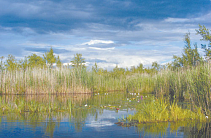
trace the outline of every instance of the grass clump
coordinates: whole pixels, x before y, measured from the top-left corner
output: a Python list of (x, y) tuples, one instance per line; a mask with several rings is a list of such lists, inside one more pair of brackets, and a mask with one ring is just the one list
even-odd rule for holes
[(143, 102), (139, 104), (137, 108), (138, 112), (134, 115), (129, 115), (127, 118), (127, 120), (132, 121), (138, 121), (139, 123), (154, 122), (159, 122), (176, 121), (193, 120), (206, 121), (206, 116), (202, 113), (200, 108), (198, 108), (194, 111), (192, 111), (188, 109), (184, 109), (177, 105), (177, 103), (175, 102), (171, 104), (165, 100), (161, 99), (153, 99), (149, 102)]

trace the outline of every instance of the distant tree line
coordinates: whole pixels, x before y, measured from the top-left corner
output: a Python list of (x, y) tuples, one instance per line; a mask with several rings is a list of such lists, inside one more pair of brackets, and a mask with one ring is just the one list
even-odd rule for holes
[(6, 69), (10, 71), (18, 69), (22, 69), (24, 70), (28, 68), (33, 68), (37, 67), (41, 68), (45, 68), (47, 67), (52, 68), (55, 62), (57, 67), (61, 67), (62, 65), (62, 63), (59, 57), (60, 56), (55, 56), (52, 48), (50, 48), (50, 50), (44, 54), (43, 53), (43, 57), (36, 55), (38, 54), (33, 53), (33, 54), (18, 61), (13, 55), (8, 55), (6, 62), (3, 63), (3, 61), (4, 57), (2, 55), (1, 59), (0, 68), (2, 69)]
[[(52, 48), (51, 46), (50, 50), (44, 53), (43, 56), (40, 56), (34, 53), (31, 55), (24, 58), (25, 59), (18, 60), (12, 55), (8, 55), (4, 63), (3, 61), (5, 57), (1, 56), (0, 59), (0, 68), (1, 70), (5, 69), (10, 71), (18, 69), (22, 69), (24, 70), (28, 68), (53, 68), (53, 64), (57, 65), (55, 66), (59, 68), (60, 68), (64, 65), (63, 64), (60, 59), (59, 55), (56, 57)], [(72, 61), (70, 61), (72, 67), (76, 67), (77, 68), (81, 67), (85, 67), (85, 60), (86, 59), (82, 58), (82, 54), (78, 54), (78, 52), (74, 57)]]

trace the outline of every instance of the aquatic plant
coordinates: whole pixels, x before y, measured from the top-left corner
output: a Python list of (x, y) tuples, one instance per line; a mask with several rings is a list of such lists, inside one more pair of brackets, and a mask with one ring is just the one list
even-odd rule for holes
[(176, 104), (178, 103), (175, 102), (171, 104), (165, 100), (161, 99), (153, 99), (149, 102), (141, 102), (137, 107), (138, 112), (134, 115), (130, 115), (126, 118), (130, 121), (138, 121), (139, 123), (154, 122), (159, 122), (176, 121), (193, 120), (206, 121), (206, 118), (204, 114), (202, 113), (200, 108), (196, 108), (198, 109), (196, 111), (192, 111), (189, 109), (183, 109)]

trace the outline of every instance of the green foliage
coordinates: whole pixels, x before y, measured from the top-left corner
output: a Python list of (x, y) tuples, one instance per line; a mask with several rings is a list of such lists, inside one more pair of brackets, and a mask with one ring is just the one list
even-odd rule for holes
[(12, 71), (18, 68), (18, 64), (17, 61), (13, 55), (8, 55), (8, 57), (6, 61), (6, 65), (5, 65), (8, 70), (11, 71)]
[(49, 66), (51, 69), (52, 67), (54, 62), (55, 64), (56, 62), (56, 58), (53, 51), (52, 46), (50, 50), (50, 51), (45, 53), (43, 56), (46, 62)]
[(26, 56), (24, 59), (19, 60), (19, 68), (25, 70), (27, 69), (29, 65), (28, 64), (28, 60)]
[(62, 67), (62, 63), (58, 54), (56, 61), (56, 65), (59, 69), (60, 68)]
[(201, 40), (210, 41), (211, 41), (211, 35), (209, 29), (207, 29), (203, 24), (203, 26), (199, 24), (199, 28), (200, 29), (196, 30), (197, 34), (200, 34), (201, 35), (203, 39)]
[(138, 74), (139, 73), (143, 73), (143, 71), (144, 67), (142, 63), (140, 63), (137, 67)]
[(140, 63), (137, 67), (133, 66), (131, 67), (130, 71), (133, 73), (143, 73), (144, 71), (144, 67), (142, 63)]
[(72, 67), (77, 68), (84, 68), (85, 66), (85, 58), (82, 58), (82, 54), (76, 53), (76, 55), (74, 55), (74, 57), (72, 61), (70, 61), (72, 65)]
[(28, 65), (30, 68), (39, 67), (45, 67), (46, 65), (45, 60), (41, 57), (37, 55), (35, 53), (30, 56), (28, 56)]
[(112, 75), (113, 77), (117, 78), (118, 76), (118, 78), (122, 76), (123, 74), (124, 76), (125, 70), (124, 68), (119, 68), (117, 64), (115, 68), (113, 68)]
[(189, 35), (191, 34), (187, 33), (185, 36), (185, 46), (183, 50), (184, 51), (182, 55), (182, 57), (179, 57), (174, 55), (173, 58), (174, 60), (172, 64), (174, 69), (178, 68), (179, 67), (183, 67), (196, 66), (200, 61), (201, 63), (202, 59), (199, 54), (197, 49), (197, 45), (195, 43), (194, 48), (194, 49), (191, 48), (191, 44)]
[(188, 109), (183, 109), (177, 105), (177, 103), (173, 102), (175, 103), (170, 104), (164, 100), (162, 99), (153, 99), (149, 101), (151, 102), (143, 102), (139, 104), (137, 108), (138, 110), (138, 111), (134, 116), (130, 115), (127, 118), (129, 121), (136, 120), (140, 123), (151, 122), (161, 122), (172, 121), (176, 121), (181, 120), (179, 121), (190, 120), (195, 120), (206, 121), (206, 119), (205, 115), (201, 112), (200, 108), (199, 108), (194, 112)]
[(6, 63), (3, 63), (4, 56), (0, 57), (0, 68), (1, 70), (5, 69), (10, 71), (15, 70), (26, 70), (28, 68), (43, 68), (47, 67), (47, 64), (51, 69), (53, 64), (53, 63), (57, 63), (57, 67), (62, 67), (62, 63), (59, 57), (59, 55), (56, 59), (53, 53), (53, 49), (51, 48), (49, 52), (47, 52), (43, 55), (44, 57), (39, 56), (36, 54), (35, 53), (29, 56), (24, 58), (25, 59), (16, 60), (16, 58), (12, 55), (8, 55), (8, 58), (6, 59)]
[(152, 62), (152, 69), (156, 71), (159, 71), (161, 66), (155, 61), (156, 62)]
[[(200, 29), (196, 30), (197, 34), (201, 35), (203, 39), (201, 40), (208, 41), (209, 41), (209, 45), (211, 45), (211, 35), (209, 30), (203, 25), (203, 26), (199, 24), (199, 28)], [(205, 55), (208, 60), (211, 59), (211, 49), (209, 48), (205, 48), (205, 54), (207, 55)]]

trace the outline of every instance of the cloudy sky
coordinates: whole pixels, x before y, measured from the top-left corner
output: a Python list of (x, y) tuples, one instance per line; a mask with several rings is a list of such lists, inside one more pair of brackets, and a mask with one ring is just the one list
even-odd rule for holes
[[(14, 55), (18, 60), (33, 53), (41, 55), (52, 47), (56, 55), (59, 55), (63, 63), (69, 63), (76, 53), (81, 53), (86, 60), (88, 66), (92, 66), (96, 61), (100, 67), (107, 69), (113, 68), (117, 65), (120, 67), (127, 67), (136, 66), (141, 63), (149, 67), (154, 60), (163, 65), (172, 60), (172, 55), (180, 55), (184, 46), (184, 34), (190, 31), (192, 43), (199, 41), (201, 37), (195, 33), (195, 29), (198, 29), (198, 24), (204, 25), (211, 30), (211, 0), (120, 0), (29, 0), (0, 0), (0, 56), (6, 57), (10, 54)], [(200, 46), (200, 41), (197, 45)]]

